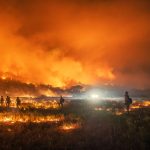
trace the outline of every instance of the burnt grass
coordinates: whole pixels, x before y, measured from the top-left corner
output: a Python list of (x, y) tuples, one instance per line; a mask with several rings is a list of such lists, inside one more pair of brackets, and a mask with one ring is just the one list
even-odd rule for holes
[[(20, 113), (27, 113), (44, 115), (53, 114), (62, 114), (65, 116), (65, 120), (63, 122), (51, 123), (30, 123), (32, 122), (24, 123), (17, 123), (13, 124), (3, 123), (0, 124), (0, 150), (150, 150), (150, 108), (140, 109), (133, 111), (128, 115), (127, 113), (119, 116), (114, 115), (112, 112), (102, 111), (95, 111), (94, 109), (95, 105), (87, 102), (76, 101), (72, 101), (69, 105), (60, 110), (48, 110), (38, 109), (20, 110)], [(71, 122), (80, 123), (81, 128), (74, 130), (62, 131), (59, 127), (65, 122)], [(12, 110), (6, 110), (0, 107), (0, 113)]]

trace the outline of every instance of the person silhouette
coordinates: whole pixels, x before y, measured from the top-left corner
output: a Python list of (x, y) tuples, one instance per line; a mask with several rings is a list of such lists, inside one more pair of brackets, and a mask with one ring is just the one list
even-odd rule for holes
[(129, 115), (130, 105), (132, 104), (132, 100), (129, 96), (129, 94), (126, 90), (125, 95), (125, 103), (126, 109)]
[(60, 97), (60, 101), (59, 105), (60, 105), (62, 109), (63, 107), (64, 101), (65, 101), (63, 97), (61, 95)]
[(19, 97), (17, 97), (16, 100), (16, 107), (19, 108), (21, 104), (21, 101)]
[(6, 105), (9, 109), (11, 102), (11, 100), (9, 96), (7, 96), (6, 99)]
[(0, 100), (1, 106), (4, 106), (4, 99), (2, 95)]

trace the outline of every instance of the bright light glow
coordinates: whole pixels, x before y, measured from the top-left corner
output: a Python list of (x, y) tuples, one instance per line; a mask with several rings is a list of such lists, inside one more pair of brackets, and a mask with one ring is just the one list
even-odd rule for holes
[(2, 80), (6, 80), (6, 76), (2, 76), (1, 78)]
[(94, 99), (98, 99), (99, 97), (99, 95), (97, 94), (91, 94), (91, 98)]
[(103, 97), (101, 90), (98, 88), (94, 88), (89, 90), (88, 90), (86, 94), (87, 98), (87, 99), (91, 100), (91, 99), (95, 101), (96, 99), (96, 101)]

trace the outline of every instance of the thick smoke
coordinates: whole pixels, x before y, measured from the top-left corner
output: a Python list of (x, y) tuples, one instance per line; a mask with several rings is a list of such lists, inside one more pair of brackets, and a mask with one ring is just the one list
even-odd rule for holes
[(61, 87), (67, 87), (78, 84), (88, 84), (92, 85), (107, 84), (114, 84), (122, 86), (145, 88), (150, 86), (149, 78), (150, 76), (150, 63), (149, 59), (150, 51), (150, 27), (150, 2), (146, 0), (141, 1), (139, 0), (123, 1), (113, 0), (115, 1), (108, 0), (104, 1), (94, 0), (93, 1), (87, 0), (31, 0), (0, 0), (0, 7), (0, 72), (2, 79), (10, 78), (13, 80), (18, 80), (25, 83), (46, 84)]

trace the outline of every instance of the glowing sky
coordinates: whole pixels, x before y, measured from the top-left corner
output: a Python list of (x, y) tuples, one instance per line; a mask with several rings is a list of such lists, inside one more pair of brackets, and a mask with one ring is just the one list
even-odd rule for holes
[(146, 88), (150, 86), (150, 32), (150, 0), (6, 0), (0, 0), (0, 74), (2, 78), (10, 77), (11, 78), (26, 82), (49, 84), (56, 86), (68, 86), (78, 84), (80, 83), (93, 85), (110, 84), (112, 83), (116, 85), (133, 87)]

